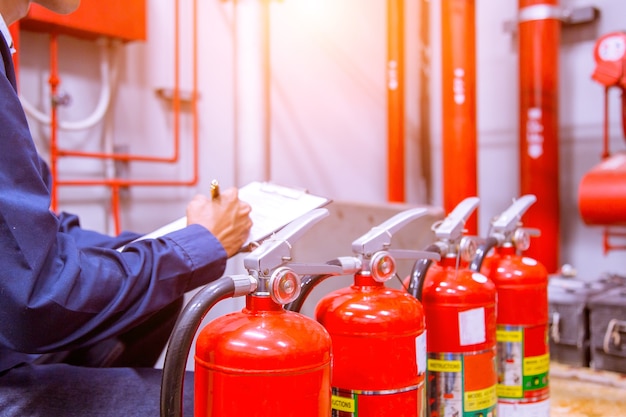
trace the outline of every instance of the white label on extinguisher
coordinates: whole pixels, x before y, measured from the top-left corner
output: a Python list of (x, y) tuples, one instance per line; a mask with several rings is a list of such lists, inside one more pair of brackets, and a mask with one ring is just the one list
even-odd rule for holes
[(416, 337), (416, 355), (417, 371), (418, 375), (425, 373), (427, 368), (427, 359), (426, 336), (426, 330), (422, 334)]
[(459, 329), (459, 335), (460, 345), (463, 346), (484, 343), (486, 339), (485, 311), (483, 307), (473, 309), (464, 311), (458, 313)]

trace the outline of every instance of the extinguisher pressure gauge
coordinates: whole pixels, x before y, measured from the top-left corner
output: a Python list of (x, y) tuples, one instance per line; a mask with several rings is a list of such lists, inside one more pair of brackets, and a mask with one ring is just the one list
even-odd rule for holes
[(370, 267), (371, 275), (374, 280), (378, 282), (386, 282), (394, 276), (396, 272), (396, 262), (389, 252), (383, 251), (375, 253), (370, 262)]
[(279, 304), (287, 304), (297, 299), (300, 293), (301, 285), (301, 281), (300, 276), (291, 269), (287, 267), (282, 267), (275, 270), (272, 274), (269, 280), (269, 293), (272, 300)]

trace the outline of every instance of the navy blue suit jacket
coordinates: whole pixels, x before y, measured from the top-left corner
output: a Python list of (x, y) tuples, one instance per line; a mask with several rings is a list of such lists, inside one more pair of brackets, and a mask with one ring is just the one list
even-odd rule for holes
[(110, 337), (125, 331), (146, 317), (181, 297), (185, 292), (218, 278), (223, 274), (227, 258), (226, 252), (214, 236), (202, 226), (192, 225), (158, 239), (150, 239), (128, 244), (121, 253), (113, 249), (134, 239), (137, 235), (125, 233), (116, 238), (82, 229), (76, 216), (63, 213), (58, 215), (50, 210), (50, 174), (47, 165), (40, 157), (31, 136), (23, 109), (19, 100), (11, 54), (4, 38), (0, 34), (0, 50), (4, 64), (0, 70), (0, 372), (32, 358), (37, 354), (75, 348)]

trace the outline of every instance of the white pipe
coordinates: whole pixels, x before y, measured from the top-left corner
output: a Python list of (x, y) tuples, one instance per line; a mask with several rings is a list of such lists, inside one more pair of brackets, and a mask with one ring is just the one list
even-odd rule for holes
[[(101, 89), (97, 105), (91, 115), (80, 121), (68, 122), (59, 121), (58, 128), (64, 130), (84, 130), (92, 127), (102, 120), (107, 111), (111, 101), (111, 97), (110, 62), (106, 42), (100, 41), (100, 71), (102, 88)], [(25, 112), (33, 117), (39, 122), (50, 126), (51, 118), (49, 114), (39, 111), (35, 106), (31, 104), (20, 94), (20, 99)]]
[(268, 76), (269, 68), (269, 0), (235, 0), (235, 139), (236, 153), (235, 182), (239, 187), (253, 181), (270, 181), (269, 158), (269, 125), (270, 121)]

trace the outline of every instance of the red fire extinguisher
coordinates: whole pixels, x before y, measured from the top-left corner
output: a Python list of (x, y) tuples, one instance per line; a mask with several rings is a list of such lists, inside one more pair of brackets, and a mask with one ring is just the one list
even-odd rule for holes
[(441, 254), (441, 261), (431, 266), (430, 262), (418, 261), (406, 281), (410, 291), (423, 303), (427, 333), (427, 376), (428, 415), (440, 417), (465, 416), (486, 416), (495, 415), (497, 378), (495, 365), (496, 351), (496, 293), (494, 284), (485, 276), (468, 268), (469, 261), (475, 251), (476, 239), (463, 235), (464, 225), (479, 203), (477, 196), (464, 199), (441, 223), (433, 226), (437, 240), (428, 249)]
[[(504, 212), (492, 220), (487, 240), (480, 247), (469, 269), (481, 271), (495, 283), (497, 292), (497, 323), (498, 416), (510, 417), (531, 415), (539, 417), (548, 417), (550, 413), (549, 401), (548, 274), (546, 268), (536, 260), (520, 254), (530, 246), (532, 230), (521, 228), (520, 218), (536, 200), (535, 195), (524, 195), (518, 199)], [(495, 254), (487, 256), (494, 247)]]
[[(328, 263), (342, 265), (342, 275), (354, 273), (354, 285), (330, 293), (321, 299), (315, 310), (315, 317), (331, 334), (333, 357), (332, 382), (332, 416), (337, 417), (423, 416), (426, 365), (425, 354), (424, 314), (420, 302), (403, 291), (385, 286), (385, 282), (396, 275), (396, 259), (419, 259), (423, 257), (438, 259), (438, 255), (431, 252), (390, 249), (392, 235), (408, 223), (427, 214), (428, 210), (424, 208), (415, 208), (397, 214), (352, 243), (352, 249), (356, 256), (339, 258)], [(319, 280), (308, 280), (302, 292), (305, 296)], [(297, 310), (301, 307), (304, 297), (291, 307)]]
[(224, 277), (205, 287), (190, 300), (180, 317), (171, 338), (165, 359), (161, 392), (161, 417), (182, 416), (182, 385), (188, 353), (196, 331), (209, 309), (222, 298), (246, 295), (246, 306), (242, 311), (227, 314), (214, 320), (201, 330), (196, 341), (194, 384), (194, 416), (259, 416), (328, 417), (330, 413), (331, 340), (327, 331), (317, 321), (282, 307), (297, 297), (300, 289), (300, 274), (323, 271), (330, 273), (338, 268), (330, 265), (291, 264), (291, 246), (312, 224), (328, 214), (327, 209), (317, 209), (289, 224), (244, 258), (244, 266), (250, 274)]

